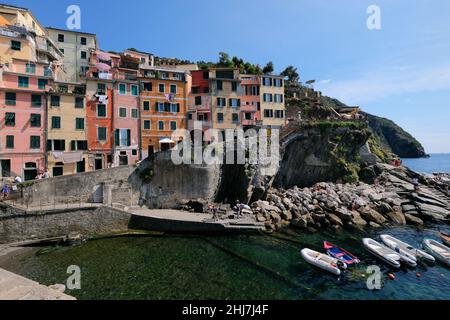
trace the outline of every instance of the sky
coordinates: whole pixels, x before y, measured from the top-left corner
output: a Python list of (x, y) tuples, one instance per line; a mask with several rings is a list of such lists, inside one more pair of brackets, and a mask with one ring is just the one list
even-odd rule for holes
[[(97, 34), (101, 49), (119, 51), (132, 47), (161, 56), (176, 57), (193, 61), (204, 60), (217, 61), (218, 53), (222, 51), (256, 64), (265, 65), (269, 60), (274, 63), (276, 71), (281, 72), (288, 64), (297, 67), (302, 81), (316, 80), (314, 88), (347, 104), (360, 106), (367, 112), (391, 119), (413, 135), (423, 144), (428, 153), (450, 153), (450, 18), (450, 1), (446, 0), (313, 0), (163, 0), (129, 0), (125, 1), (111, 0), (2, 0), (10, 4), (29, 8), (44, 26), (66, 28), (66, 21), (69, 16), (66, 12), (68, 5), (78, 5), (81, 10), (81, 31)], [(376, 5), (380, 10), (381, 29), (369, 30), (367, 20), (373, 16), (366, 11), (370, 5)]]

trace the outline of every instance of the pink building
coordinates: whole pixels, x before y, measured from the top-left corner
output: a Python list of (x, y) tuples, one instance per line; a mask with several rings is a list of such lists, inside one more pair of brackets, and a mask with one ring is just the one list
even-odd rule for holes
[(11, 64), (0, 66), (0, 171), (0, 175), (4, 177), (11, 177), (18, 175), (27, 180), (31, 180), (35, 178), (39, 171), (44, 171), (46, 167), (45, 147), (46, 109), (46, 93), (52, 80), (52, 72), (43, 64), (15, 59)]
[(139, 97), (139, 87), (137, 79), (137, 74), (139, 67), (140, 60), (132, 57), (121, 55), (120, 66), (115, 74), (114, 90), (113, 97), (113, 113), (114, 147), (113, 166), (134, 164), (140, 160), (140, 144)]
[(260, 80), (259, 76), (255, 75), (241, 75), (241, 84), (243, 88), (243, 94), (241, 98), (241, 109), (240, 107), (241, 115), (241, 122), (243, 127), (252, 127), (257, 125), (257, 121), (261, 120), (260, 107)]

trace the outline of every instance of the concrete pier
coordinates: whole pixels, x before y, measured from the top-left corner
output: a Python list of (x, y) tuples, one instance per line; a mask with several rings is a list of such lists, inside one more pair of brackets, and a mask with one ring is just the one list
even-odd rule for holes
[(56, 286), (53, 288), (42, 285), (36, 282), (0, 268), (0, 300), (76, 300), (75, 298), (65, 294), (58, 290)]

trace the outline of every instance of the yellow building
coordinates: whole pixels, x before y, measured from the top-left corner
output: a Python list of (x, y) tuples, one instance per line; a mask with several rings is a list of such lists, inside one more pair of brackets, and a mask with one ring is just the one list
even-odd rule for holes
[(285, 112), (284, 91), (284, 79), (282, 76), (268, 75), (264, 75), (261, 77), (260, 96), (260, 100), (261, 118), (263, 127), (268, 127), (277, 128), (286, 124)]
[(74, 174), (82, 172), (89, 171), (88, 160), (88, 147), (87, 138), (86, 115), (85, 93), (86, 89), (84, 85), (63, 83), (55, 83), (54, 90), (48, 100), (48, 116), (47, 125), (48, 129), (47, 138), (47, 157), (48, 169), (53, 176), (57, 176)]

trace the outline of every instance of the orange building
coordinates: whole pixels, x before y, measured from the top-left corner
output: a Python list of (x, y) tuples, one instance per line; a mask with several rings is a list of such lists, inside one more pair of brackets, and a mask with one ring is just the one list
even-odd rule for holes
[(191, 84), (191, 78), (190, 73), (169, 68), (147, 67), (142, 67), (140, 71), (140, 84), (141, 88), (140, 92), (141, 112), (141, 139), (142, 157), (145, 158), (149, 155), (155, 152), (166, 150), (174, 146), (177, 141), (173, 141), (171, 136), (174, 130), (186, 128), (186, 118), (188, 98)]

